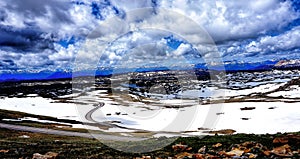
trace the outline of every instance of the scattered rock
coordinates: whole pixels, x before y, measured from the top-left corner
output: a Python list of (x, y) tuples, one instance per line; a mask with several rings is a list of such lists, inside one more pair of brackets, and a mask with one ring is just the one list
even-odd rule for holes
[(151, 159), (151, 156), (143, 156), (139, 159)]
[(220, 143), (218, 143), (212, 146), (214, 148), (218, 148), (222, 146), (222, 144)]
[(269, 155), (270, 157), (271, 153), (268, 149), (267, 151), (263, 151), (263, 154), (268, 157)]
[(300, 153), (300, 149), (297, 151), (296, 151), (291, 152), (295, 155), (299, 155)]
[(240, 110), (243, 110), (241, 111), (246, 110), (252, 110), (256, 108), (254, 107), (243, 107), (245, 108), (240, 108)]
[(276, 146), (281, 146), (287, 144), (299, 145), (300, 143), (300, 135), (292, 134), (288, 134), (288, 135), (280, 137), (278, 137), (274, 138), (273, 143)]
[(44, 155), (48, 155), (51, 156), (55, 159), (58, 155), (58, 153), (52, 152), (48, 152)]
[[(216, 143), (211, 146), (204, 146), (199, 149), (197, 153), (190, 153), (193, 151), (188, 151), (192, 149), (192, 148), (185, 144), (180, 143), (172, 146), (172, 149), (176, 152), (179, 154), (167, 158), (170, 159), (213, 159), (228, 158), (243, 159), (250, 158), (248, 159), (255, 158), (293, 158), (297, 158), (300, 153), (300, 149), (294, 149), (295, 141), (292, 145), (292, 147), (287, 144), (281, 145), (283, 146), (273, 148), (271, 151), (265, 146), (257, 142), (249, 141), (238, 144), (234, 144), (230, 146), (225, 143), (224, 142), (225, 146), (221, 143)], [(278, 137), (274, 139), (273, 144), (281, 143), (279, 144), (290, 142), (292, 142), (288, 140), (294, 140), (292, 141), (298, 140), (300, 135), (291, 134), (283, 137)]]
[(278, 107), (276, 107), (270, 107), (267, 109), (274, 109)]
[(201, 154), (193, 154), (192, 158), (195, 159), (205, 159), (205, 155)]
[(249, 120), (251, 118), (240, 118), (243, 120)]
[(176, 155), (175, 156), (176, 159), (180, 159), (191, 158), (193, 157), (193, 154), (187, 152), (184, 152), (180, 153)]
[(198, 151), (198, 153), (204, 154), (208, 151), (207, 150), (206, 146), (201, 147)]
[(33, 154), (33, 158), (31, 159), (56, 159), (58, 155), (58, 153), (52, 152), (48, 152), (44, 155), (37, 153)]
[(180, 143), (178, 144), (176, 144), (172, 146), (172, 149), (175, 151), (188, 151), (192, 149), (191, 147), (188, 147), (188, 145), (184, 145)]
[(8, 150), (2, 150), (4, 149), (0, 150), (0, 153), (8, 153), (10, 151)]
[(230, 129), (223, 129), (223, 130), (209, 131), (204, 131), (204, 133), (217, 134), (226, 134), (227, 135), (235, 133), (237, 131)]
[(245, 152), (237, 148), (236, 148), (232, 150), (228, 152), (227, 151), (225, 155), (228, 157), (239, 156), (237, 157), (243, 156), (241, 155)]
[(249, 148), (253, 147), (257, 144), (255, 142), (245, 142), (239, 145), (241, 146), (238, 147), (242, 147)]
[(257, 155), (252, 153), (251, 152), (248, 156), (248, 158), (251, 158), (249, 159), (253, 158), (257, 158)]
[(198, 128), (198, 130), (211, 130), (209, 128), (205, 128), (202, 127)]
[(277, 145), (280, 144), (281, 145), (288, 144), (289, 140), (288, 141), (288, 137), (284, 136), (285, 137), (278, 137), (274, 138), (273, 143), (273, 144)]
[(17, 138), (30, 138), (30, 136), (26, 135), (22, 135)]

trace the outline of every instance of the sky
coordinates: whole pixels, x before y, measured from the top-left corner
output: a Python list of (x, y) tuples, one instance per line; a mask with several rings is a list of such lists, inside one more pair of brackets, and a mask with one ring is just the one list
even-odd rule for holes
[[(16, 0), (12, 1), (0, 0), (0, 72), (33, 72), (67, 70), (74, 68), (74, 63), (83, 62), (82, 68), (88, 68), (86, 65), (97, 62), (97, 67), (111, 67), (117, 63), (126, 67), (138, 65), (138, 67), (151, 65), (163, 61), (167, 66), (178, 62), (180, 58), (188, 59), (186, 63), (200, 63), (211, 55), (198, 45), (200, 41), (195, 35), (203, 34), (210, 43), (215, 45), (222, 61), (227, 62), (263, 62), (268, 60), (291, 59), (300, 59), (300, 0), (243, 0), (239, 1), (231, 0), (198, 0), (102, 0), (98, 1), (84, 0), (79, 1), (71, 0)], [(101, 56), (95, 56), (95, 52), (101, 50)], [(151, 26), (150, 30), (140, 30), (138, 29)], [(170, 12), (161, 12), (160, 9), (165, 9)], [(194, 28), (196, 23), (201, 29)], [(96, 60), (92, 62), (86, 59)], [(126, 22), (124, 24), (118, 21)]]

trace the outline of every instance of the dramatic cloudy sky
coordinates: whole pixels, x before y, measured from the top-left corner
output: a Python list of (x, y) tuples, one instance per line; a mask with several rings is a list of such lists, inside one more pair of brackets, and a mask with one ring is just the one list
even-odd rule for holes
[[(150, 7), (154, 15), (159, 8), (168, 9), (191, 19), (206, 30), (211, 37), (224, 61), (230, 61), (249, 62), (288, 58), (300, 58), (300, 4), (298, 0), (242, 0), (238, 1), (218, 0), (214, 1), (208, 0), (203, 1), (191, 0), (102, 0), (98, 1), (84, 0), (80, 1), (70, 0), (0, 0), (0, 72), (27, 70), (33, 71), (70, 69), (75, 60), (86, 41), (92, 32), (98, 29), (101, 35), (110, 30), (100, 29), (98, 25), (111, 24), (112, 30), (121, 29), (125, 27), (117, 23), (108, 22), (113, 16), (123, 20), (131, 18), (130, 12), (140, 8)], [(161, 60), (166, 61), (172, 57), (185, 54), (188, 58), (196, 57), (195, 51), (189, 41), (179, 40), (175, 37), (165, 33), (148, 31), (147, 34), (140, 32), (129, 32), (110, 44), (101, 58), (100, 63), (109, 66), (113, 61), (122, 59), (124, 50), (130, 50), (132, 57), (125, 61), (143, 62), (144, 57), (151, 59), (155, 57)], [(168, 19), (168, 16), (161, 16), (155, 19), (156, 29), (169, 21), (186, 35), (194, 33), (191, 25), (180, 18), (174, 20), (176, 16)], [(139, 12), (137, 17), (141, 19), (136, 23), (149, 24), (149, 12)], [(93, 50), (87, 50), (81, 53), (88, 57), (93, 57)], [(139, 47), (137, 41), (148, 41), (146, 46), (143, 42)], [(143, 17), (147, 18), (145, 22)]]

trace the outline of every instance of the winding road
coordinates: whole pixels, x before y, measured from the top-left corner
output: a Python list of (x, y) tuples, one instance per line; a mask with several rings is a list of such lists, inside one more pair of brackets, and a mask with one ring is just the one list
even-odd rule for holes
[(146, 139), (144, 138), (132, 137), (118, 136), (106, 134), (100, 134), (84, 133), (67, 131), (57, 130), (42, 128), (38, 128), (26, 126), (22, 126), (18, 125), (8, 124), (0, 123), (0, 128), (2, 128), (20, 131), (24, 131), (38, 133), (48, 134), (66, 136), (72, 136), (88, 138), (94, 138), (103, 140), (122, 141), (141, 141)]
[[(147, 139), (145, 138), (131, 137), (123, 136), (119, 136), (106, 134), (94, 133), (84, 133), (68, 131), (58, 130), (43, 128), (39, 128), (27, 126), (16, 125), (10, 124), (0, 123), (0, 128), (4, 128), (14, 130), (20, 131), (24, 131), (38, 133), (51, 134), (55, 135), (68, 136), (74, 136), (88, 138), (94, 138), (103, 140), (122, 141), (141, 141)], [(99, 124), (99, 126), (112, 127), (116, 127), (125, 128), (114, 124), (102, 122), (100, 123), (92, 118), (92, 114), (100, 108), (104, 106), (106, 104), (100, 101), (99, 105), (96, 106), (87, 113), (86, 113), (85, 117), (88, 121)]]
[(105, 103), (101, 102), (100, 101), (99, 105), (95, 106), (95, 108), (91, 109), (88, 113), (87, 112), (85, 116), (86, 120), (97, 123), (97, 121), (92, 118), (92, 114), (97, 110), (105, 105)]
[(92, 114), (97, 111), (97, 110), (105, 105), (105, 103), (101, 102), (100, 103), (88, 112), (85, 115), (85, 119), (89, 121), (97, 124), (102, 127), (111, 128), (115, 127), (128, 130), (143, 131), (145, 130), (140, 129), (130, 128), (123, 126), (118, 125), (106, 122), (101, 122), (97, 121), (92, 118)]

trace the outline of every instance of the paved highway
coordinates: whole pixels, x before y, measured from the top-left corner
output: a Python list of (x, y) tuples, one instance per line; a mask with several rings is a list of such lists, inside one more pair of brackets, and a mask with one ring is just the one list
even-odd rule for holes
[(38, 128), (26, 126), (22, 126), (18, 125), (8, 124), (0, 123), (0, 128), (4, 128), (14, 130), (31, 132), (38, 133), (51, 134), (55, 135), (68, 136), (74, 136), (88, 138), (95, 138), (103, 140), (122, 141), (141, 141), (146, 139), (144, 138), (130, 137), (118, 136), (106, 134), (98, 134), (84, 133), (67, 131), (57, 130), (42, 128)]

